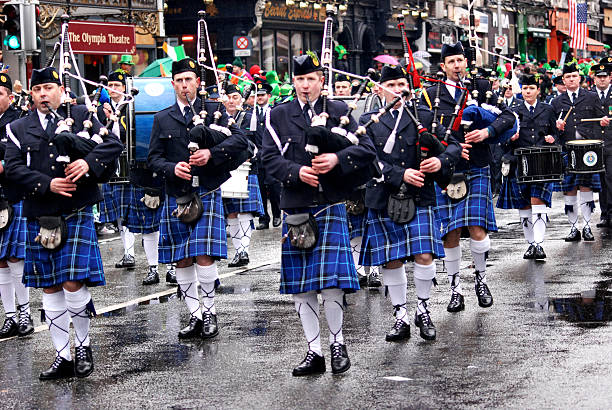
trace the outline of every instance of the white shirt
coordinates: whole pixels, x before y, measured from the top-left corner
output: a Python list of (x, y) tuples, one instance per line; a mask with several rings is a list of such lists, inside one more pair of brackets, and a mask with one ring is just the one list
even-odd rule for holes
[(444, 82), (446, 83), (445, 85), (450, 95), (454, 100), (455, 96), (455, 95), (457, 88), (453, 86), (456, 86), (457, 84), (457, 83), (449, 79), (448, 79)]
[(601, 95), (602, 91), (603, 91), (604, 95), (604, 99), (607, 96), (610, 88), (610, 86), (609, 86), (604, 90), (602, 90), (597, 89), (597, 93), (601, 100)]
[(525, 101), (524, 104), (529, 111), (532, 106), (534, 108), (534, 112), (537, 105), (537, 99), (534, 104), (533, 105), (533, 106), (529, 104)]
[(572, 98), (573, 94), (575, 93), (577, 99), (579, 95), (580, 88), (578, 88), (578, 89), (574, 91), (570, 91), (568, 88), (567, 92), (568, 96), (572, 104), (574, 104), (574, 100)]
[[(177, 99), (176, 101), (180, 109), (182, 115), (183, 114), (184, 116), (185, 111), (185, 107), (189, 107), (189, 105), (188, 104), (184, 104), (179, 100)], [(194, 98), (191, 102), (192, 106), (194, 104), (196, 99)]]
[(37, 109), (37, 113), (41, 124), (43, 129), (46, 129), (48, 121), (46, 117), (47, 115), (38, 110)]

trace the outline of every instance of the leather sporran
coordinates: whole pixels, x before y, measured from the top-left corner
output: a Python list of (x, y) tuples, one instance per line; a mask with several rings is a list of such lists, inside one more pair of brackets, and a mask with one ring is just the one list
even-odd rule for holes
[(182, 222), (186, 224), (194, 224), (200, 219), (203, 213), (203, 205), (201, 197), (198, 193), (193, 193), (188, 195), (183, 196), (176, 199), (177, 208), (172, 212), (172, 216), (177, 217)]
[(446, 194), (450, 199), (454, 201), (458, 201), (462, 200), (468, 196), (469, 190), (469, 184), (465, 173), (455, 173), (451, 179), (451, 182), (447, 185), (446, 190)]
[(397, 224), (407, 224), (414, 218), (416, 211), (416, 204), (414, 199), (408, 192), (406, 185), (402, 184), (398, 193), (389, 196), (387, 206), (387, 212), (390, 219)]
[(67, 241), (68, 231), (65, 219), (61, 216), (43, 216), (36, 218), (40, 225), (39, 234), (35, 237), (35, 241), (45, 248), (51, 251), (59, 250)]
[(351, 194), (350, 198), (347, 199), (345, 203), (346, 209), (348, 214), (358, 216), (364, 214), (366, 208), (365, 205), (365, 189), (358, 189)]
[(1, 232), (8, 228), (11, 224), (13, 220), (14, 216), (14, 211), (12, 207), (6, 200), (0, 200), (0, 232)]
[(300, 213), (296, 214), (288, 215), (285, 217), (285, 221), (288, 231), (286, 235), (292, 246), (299, 249), (308, 250), (314, 248), (317, 242), (319, 234), (318, 226), (315, 217), (309, 213)]

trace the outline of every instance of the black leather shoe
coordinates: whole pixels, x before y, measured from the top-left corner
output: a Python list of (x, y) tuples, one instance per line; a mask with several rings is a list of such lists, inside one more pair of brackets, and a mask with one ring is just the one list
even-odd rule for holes
[(378, 288), (382, 286), (382, 283), (379, 276), (378, 272), (374, 272), (367, 275), (367, 286), (370, 288)]
[(257, 227), (256, 226), (256, 230), (262, 230), (269, 229), (269, 223), (259, 223)]
[(283, 220), (279, 217), (274, 217), (272, 223), (273, 227), (279, 227), (281, 225), (282, 221)]
[(447, 306), (447, 311), (452, 313), (457, 312), (463, 311), (465, 309), (464, 296), (461, 294), (457, 292), (453, 291), (451, 294), (451, 298), (449, 303)]
[(93, 371), (94, 367), (92, 351), (90, 346), (81, 346), (75, 348), (74, 372), (77, 377), (82, 378), (88, 377)]
[(410, 325), (406, 323), (402, 320), (397, 320), (392, 328), (386, 335), (385, 340), (389, 342), (393, 341), (397, 341), (406, 340), (410, 338)]
[(545, 259), (546, 257), (546, 255), (543, 249), (540, 245), (536, 245), (533, 259)]
[(534, 259), (535, 249), (535, 245), (531, 243), (529, 247), (523, 256), (523, 259)]
[(176, 274), (175, 265), (173, 264), (169, 264), (168, 266), (167, 264), (166, 278), (166, 282), (172, 284), (177, 284)]
[(333, 374), (339, 374), (345, 372), (350, 368), (351, 364), (348, 354), (347, 350), (346, 345), (342, 344), (336, 342), (330, 345), (331, 355), (331, 365)]
[(425, 340), (435, 340), (436, 336), (436, 329), (432, 321), (428, 311), (422, 314), (415, 313), (415, 325), (419, 327), (421, 339), (422, 338)]
[(366, 287), (368, 283), (368, 275), (364, 275), (358, 274), (359, 284), (361, 288)]
[(486, 283), (484, 283), (478, 279), (478, 272), (476, 272), (475, 290), (477, 297), (479, 306), (484, 308), (492, 306), (493, 302), (493, 298), (489, 289)]
[(34, 331), (33, 321), (30, 315), (25, 312), (20, 314), (19, 322), (18, 327), (17, 336), (24, 337), (33, 333)]
[(62, 356), (57, 356), (55, 360), (48, 369), (40, 373), (39, 378), (41, 380), (53, 380), (57, 379), (74, 377), (75, 373), (75, 368), (73, 360), (67, 360), (61, 357)]
[(580, 241), (581, 240), (581, 236), (580, 231), (579, 231), (574, 227), (573, 226), (569, 234), (565, 237), (565, 241), (568, 242)]
[(121, 268), (134, 269), (135, 267), (135, 258), (129, 254), (125, 254), (120, 261), (119, 261), (115, 264), (115, 268)]
[(160, 281), (157, 267), (155, 266), (150, 266), (149, 269), (147, 276), (143, 279), (142, 284), (145, 285), (149, 285), (158, 284)]
[(212, 338), (218, 335), (219, 331), (218, 330), (217, 316), (210, 313), (203, 313), (203, 317), (202, 322), (203, 322), (201, 336), (203, 339), (207, 339)]
[(319, 355), (312, 351), (308, 351), (305, 358), (303, 360), (298, 366), (293, 369), (293, 376), (304, 376), (314, 374), (324, 373), (326, 369), (324, 357)]
[(197, 337), (201, 335), (202, 331), (203, 321), (194, 316), (192, 316), (187, 326), (179, 331), (178, 336), (179, 339), (185, 339)]
[(6, 318), (3, 325), (0, 329), (0, 339), (4, 339), (12, 337), (17, 335), (18, 333), (19, 326), (18, 325), (13, 318)]
[(240, 252), (237, 252), (232, 260), (228, 265), (228, 267), (239, 267), (246, 266), (250, 262), (248, 254), (244, 251)]
[(609, 219), (605, 218), (601, 218), (599, 223), (595, 224), (597, 225), (595, 226), (600, 228), (603, 227), (607, 228), (610, 227), (610, 223)]
[(587, 241), (594, 241), (595, 239), (589, 226), (585, 226), (583, 229), (582, 234), (584, 240)]

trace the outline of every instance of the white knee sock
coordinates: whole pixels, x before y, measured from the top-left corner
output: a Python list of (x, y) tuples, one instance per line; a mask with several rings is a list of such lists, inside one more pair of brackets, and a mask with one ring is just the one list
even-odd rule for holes
[(390, 269), (382, 267), (381, 271), (383, 278), (383, 282), (387, 289), (391, 302), (394, 307), (395, 311), (394, 313), (396, 320), (401, 320), (408, 324), (410, 321), (407, 314), (406, 305), (406, 291), (407, 279), (404, 265), (400, 267)]
[(149, 266), (158, 266), (158, 255), (159, 231), (158, 231), (142, 235), (143, 246), (148, 263)]
[(48, 324), (51, 338), (57, 354), (67, 360), (71, 360), (69, 330), (70, 320), (63, 289), (58, 292), (50, 294), (43, 292), (42, 301), (42, 305), (45, 312), (46, 322)]
[(519, 214), (520, 222), (522, 226), (525, 239), (530, 245), (534, 243), (534, 237), (532, 219), (532, 209), (531, 208), (527, 209), (523, 209), (519, 210)]
[(241, 235), (241, 244), (242, 250), (248, 254), (251, 239), (252, 229), (252, 224), (253, 218), (252, 214), (248, 213), (238, 213), (238, 219), (240, 227)]
[(427, 306), (426, 302), (429, 300), (434, 279), (436, 274), (436, 266), (434, 262), (428, 265), (422, 265), (415, 262), (414, 265), (414, 280), (417, 299), (417, 312), (420, 314), (425, 313)]
[(535, 244), (540, 245), (543, 243), (545, 235), (546, 228), (547, 210), (546, 205), (532, 205), (533, 215), (534, 215), (533, 230), (533, 236)]
[(5, 313), (7, 318), (14, 318), (16, 313), (15, 300), (15, 290), (14, 281), (10, 271), (10, 267), (0, 268), (0, 295)]
[(344, 307), (343, 303), (344, 301), (344, 291), (337, 288), (329, 288), (321, 290), (321, 295), (326, 318), (330, 332), (329, 339), (330, 344), (337, 343), (344, 344), (343, 334), (342, 331)]
[(362, 276), (366, 275), (365, 267), (359, 264), (360, 253), (361, 249), (362, 241), (363, 237), (359, 236), (354, 238), (350, 240), (351, 250), (353, 258), (354, 264), (356, 268), (358, 275)]
[(594, 208), (595, 208), (593, 196), (593, 191), (580, 191), (580, 206), (583, 218), (586, 226), (590, 226), (591, 215)]
[(240, 225), (240, 221), (236, 218), (228, 218), (227, 221), (229, 234), (232, 240), (232, 243), (237, 253), (238, 253), (241, 248), (241, 240)]
[(84, 284), (80, 289), (74, 292), (71, 292), (64, 289), (64, 294), (66, 305), (72, 321), (75, 334), (75, 347), (84, 346), (89, 346), (90, 344), (89, 332), (90, 326), (90, 313), (87, 308), (88, 303), (91, 301), (91, 295), (87, 288)]
[(190, 315), (201, 320), (202, 316), (198, 291), (198, 284), (195, 265), (182, 268), (176, 267), (175, 271), (176, 275), (177, 283), (181, 292), (181, 294), (190, 312)]
[(215, 289), (216, 281), (219, 279), (217, 263), (215, 261), (212, 265), (206, 266), (195, 264), (197, 275), (201, 288), (204, 293), (202, 303), (202, 311), (207, 313), (216, 314), (215, 301), (214, 299), (215, 295)]
[(475, 270), (480, 273), (481, 281), (486, 284), (486, 254), (490, 248), (490, 239), (487, 234), (483, 240), (479, 241), (473, 240), (475, 239), (470, 239), (470, 243), (471, 251), (475, 266)]
[(32, 313), (30, 312), (29, 297), (29, 289), (24, 286), (23, 282), (23, 278), (24, 260), (19, 260), (16, 262), (12, 262), (8, 261), (9, 268), (13, 277), (14, 284), (17, 301), (18, 306), (20, 314), (27, 314), (28, 316)]
[(578, 210), (577, 206), (578, 200), (577, 196), (570, 196), (564, 195), (565, 207), (565, 212), (568, 218), (569, 222), (572, 226), (578, 228), (574, 225), (576, 225), (578, 218)]
[(295, 294), (293, 296), (296, 311), (301, 321), (309, 350), (322, 356), (320, 337), (319, 314), (319, 304), (316, 291), (310, 291), (305, 293)]
[(462, 290), (460, 280), (461, 246), (450, 248), (444, 248), (445, 255), (444, 262), (449, 280), (450, 287), (452, 292), (462, 293)]
[(134, 234), (129, 231), (128, 228), (122, 225), (122, 222), (119, 218), (117, 221), (118, 227), (124, 248), (124, 254), (128, 254), (133, 257), (134, 255), (134, 243), (135, 241)]

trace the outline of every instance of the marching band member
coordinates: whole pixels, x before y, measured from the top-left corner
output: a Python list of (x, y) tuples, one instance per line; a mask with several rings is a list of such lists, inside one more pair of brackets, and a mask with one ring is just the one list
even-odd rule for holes
[[(0, 182), (1, 186), (0, 207), (0, 267), (0, 295), (6, 318), (0, 332), (0, 339), (16, 336), (22, 337), (31, 334), (34, 330), (29, 301), (29, 291), (22, 282), (26, 245), (26, 220), (23, 216), (23, 205), (18, 186), (12, 183), (5, 177), (4, 168), (0, 163)], [(21, 113), (11, 104), (12, 82), (8, 74), (0, 74), (0, 159), (4, 159), (5, 152), (8, 139), (6, 132), (7, 125), (19, 118)], [(15, 303), (15, 297), (17, 301), (17, 307)]]
[[(306, 133), (314, 131), (329, 133), (322, 127), (311, 127), (311, 118), (321, 112), (325, 96), (320, 98), (324, 80), (319, 61), (311, 52), (293, 59), (293, 81), (298, 99), (279, 105), (267, 113), (262, 158), (267, 173), (282, 182), (281, 207), (286, 214), (283, 232), (285, 238), (282, 248), (280, 293), (292, 294), (296, 310), (301, 320), (308, 345), (308, 351), (304, 359), (293, 371), (294, 377), (325, 372), (325, 361), (322, 355), (320, 337), (318, 292), (321, 296), (330, 333), (331, 365), (333, 373), (341, 373), (349, 369), (350, 363), (343, 335), (344, 293), (360, 289), (351, 253), (345, 206), (342, 202), (350, 192), (352, 179), (374, 160), (375, 150), (368, 137), (359, 138), (358, 143), (335, 153), (322, 153), (312, 158), (306, 148)], [(327, 126), (338, 126), (340, 117), (348, 111), (346, 103), (329, 100)], [(293, 233), (304, 227), (309, 234), (290, 236), (289, 222)], [(357, 125), (352, 118), (347, 129), (354, 131)]]
[[(563, 82), (566, 87), (566, 92), (553, 99), (552, 106), (557, 117), (556, 125), (560, 132), (560, 141), (564, 144), (571, 140), (586, 138), (601, 139), (601, 127), (608, 127), (609, 121), (596, 93), (580, 88), (581, 76), (575, 63), (570, 63), (563, 66)], [(562, 191), (564, 195), (566, 215), (571, 226), (570, 232), (565, 238), (565, 242), (580, 241), (581, 234), (576, 225), (578, 221), (578, 189), (580, 193), (580, 207), (585, 225), (582, 230), (582, 238), (586, 241), (595, 241), (590, 226), (591, 214), (595, 207), (593, 196), (593, 191), (599, 191), (601, 187), (599, 174), (579, 174), (567, 173), (560, 184), (555, 184), (555, 191)], [(579, 120), (585, 118), (601, 118), (600, 122), (589, 122), (583, 123)]]
[[(58, 111), (59, 115), (66, 116), (65, 106), (60, 104), (64, 89), (54, 67), (32, 71), (31, 92), (35, 109), (31, 114), (12, 123), (7, 128), (8, 142), (5, 160), (5, 170), (8, 178), (19, 185), (24, 194), (23, 215), (28, 218), (26, 242), (27, 250), (24, 271), (24, 284), (29, 287), (43, 288), (42, 306), (57, 355), (51, 366), (40, 374), (39, 379), (44, 380), (76, 376), (87, 377), (94, 369), (89, 333), (90, 315), (94, 313), (92, 299), (88, 288), (106, 284), (93, 218), (92, 207), (102, 199), (97, 183), (112, 171), (123, 147), (118, 137), (112, 134), (101, 135), (102, 141), (82, 159), (78, 159), (63, 167), (56, 159), (58, 152), (54, 141), (57, 124), (48, 107)], [(71, 106), (74, 134), (83, 129), (83, 122), (88, 116), (88, 109), (83, 105)], [(75, 359), (73, 363), (70, 351), (70, 323), (72, 319), (75, 336)], [(102, 126), (94, 116), (92, 130), (97, 134)]]
[[(228, 265), (230, 267), (238, 267), (247, 265), (249, 262), (249, 249), (252, 231), (252, 226), (254, 217), (263, 215), (264, 213), (257, 173), (257, 170), (252, 166), (248, 176), (248, 198), (242, 199), (224, 198), (223, 200), (229, 233), (236, 252), (235, 256)], [(225, 105), (228, 115), (232, 116), (236, 122), (236, 126), (243, 130), (250, 139), (254, 140), (253, 135), (250, 131), (250, 127), (252, 116), (252, 110), (242, 110), (242, 96), (239, 89), (235, 85), (229, 84), (226, 90), (226, 94), (228, 99)]]
[[(489, 163), (490, 151), (486, 139), (501, 135), (515, 124), (515, 116), (506, 108), (491, 125), (485, 128), (474, 130), (466, 134), (460, 131), (453, 134), (462, 144), (464, 151), (455, 171), (467, 186), (467, 196), (457, 201), (450, 198), (437, 186), (437, 211), (441, 220), (441, 226), (444, 243), (445, 263), (451, 287), (451, 299), (447, 307), (448, 312), (456, 312), (464, 310), (464, 297), (460, 282), (460, 270), (461, 254), (460, 239), (463, 231), (468, 230), (470, 239), (470, 246), (475, 268), (475, 290), (480, 307), (490, 307), (493, 303), (493, 298), (486, 281), (486, 255), (490, 248), (490, 239), (487, 232), (497, 232), (491, 191)], [(466, 72), (467, 62), (461, 42), (454, 45), (444, 45), (441, 54), (441, 67), (446, 77), (444, 81), (448, 85), (441, 87), (439, 112), (446, 120), (441, 124), (447, 127), (453, 125), (448, 123), (461, 94), (461, 90), (452, 86), (461, 85)], [(475, 80), (474, 89), (478, 91), (478, 102), (483, 103), (490, 85), (488, 80)], [(435, 87), (429, 87), (426, 91), (430, 97), (435, 94)]]
[(352, 88), (351, 80), (350, 76), (343, 74), (336, 74), (334, 80), (334, 95), (339, 96), (350, 96)]
[[(547, 258), (542, 246), (544, 240), (547, 220), (547, 208), (551, 207), (553, 183), (549, 182), (533, 183), (519, 183), (516, 174), (516, 165), (514, 165), (509, 174), (504, 180), (502, 190), (496, 206), (503, 209), (518, 209), (525, 238), (529, 245), (528, 249), (524, 255), (524, 259), (542, 259)], [(540, 90), (537, 77), (533, 75), (525, 75), (521, 78), (523, 102), (514, 106), (513, 111), (517, 113), (520, 121), (520, 131), (511, 138), (510, 149), (510, 156), (516, 148), (536, 146), (543, 146), (555, 143), (557, 134), (555, 114), (551, 106), (539, 101)]]
[[(220, 184), (230, 177), (227, 163), (233, 163), (248, 147), (248, 142), (240, 130), (234, 126), (219, 129), (220, 125), (228, 124), (228, 115), (222, 110), (218, 125), (213, 117), (220, 104), (209, 101), (202, 107), (201, 98), (196, 98), (200, 80), (197, 74), (197, 63), (190, 57), (172, 63), (172, 82), (176, 95), (175, 104), (155, 114), (151, 134), (148, 158), (148, 167), (164, 179), (166, 195), (161, 212), (159, 258), (162, 263), (176, 263), (176, 277), (181, 294), (190, 312), (189, 324), (177, 334), (180, 339), (198, 337), (208, 339), (218, 335), (218, 324), (214, 297), (219, 278), (216, 260), (227, 257), (226, 231), (220, 188)], [(201, 148), (190, 155), (189, 144), (191, 131), (208, 137), (221, 138), (222, 142), (209, 148)], [(206, 112), (205, 125), (194, 125), (192, 121), (201, 110)], [(198, 281), (204, 294), (201, 308), (198, 290)]]
[[(419, 141), (417, 126), (407, 113), (408, 108), (401, 99), (391, 111), (383, 115), (378, 122), (369, 127), (367, 132), (377, 148), (378, 161), (382, 164), (383, 181), (370, 181), (366, 186), (366, 204), (367, 210), (360, 263), (367, 266), (382, 266), (381, 273), (394, 309), (395, 323), (386, 336), (386, 341), (398, 341), (410, 338), (410, 316), (406, 307), (406, 290), (407, 280), (404, 264), (408, 261), (414, 261), (414, 278), (417, 300), (414, 322), (419, 328), (421, 337), (426, 340), (435, 340), (436, 329), (430, 316), (428, 305), (431, 289), (435, 281), (436, 268), (434, 258), (443, 258), (444, 254), (440, 231), (436, 225), (434, 216), (435, 192), (432, 174), (439, 172), (450, 173), (455, 162), (459, 159), (461, 148), (455, 140), (451, 141), (446, 151), (438, 156), (421, 161), (421, 153), (417, 145)], [(394, 97), (393, 92), (398, 94), (409, 87), (405, 70), (400, 66), (384, 66), (381, 74), (382, 93), (388, 104)], [(408, 223), (399, 223), (392, 219), (388, 212), (389, 197), (401, 189), (407, 189), (408, 195), (413, 198), (416, 207), (415, 214)], [(431, 127), (432, 112), (421, 107), (418, 112), (425, 128)], [(360, 124), (368, 121), (374, 112), (361, 115)], [(396, 141), (390, 150), (382, 150), (392, 138)]]
[[(601, 127), (601, 135), (604, 142), (604, 162), (606, 171), (602, 177), (602, 187), (599, 195), (601, 212), (600, 221), (596, 226), (599, 227), (610, 227), (610, 220), (612, 216), (612, 149), (612, 128), (609, 126), (605, 127)], [(598, 95), (603, 111), (609, 113), (612, 106), (612, 87), (610, 87), (610, 73), (611, 67), (605, 64), (606, 60), (602, 59), (601, 63), (594, 67), (595, 77), (595, 86), (593, 89)]]

